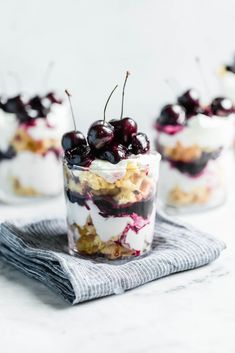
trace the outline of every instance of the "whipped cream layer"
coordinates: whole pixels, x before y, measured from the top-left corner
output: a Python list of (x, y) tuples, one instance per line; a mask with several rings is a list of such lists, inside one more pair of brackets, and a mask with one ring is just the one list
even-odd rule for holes
[(21, 124), (21, 128), (25, 129), (30, 136), (35, 140), (58, 139), (60, 139), (63, 134), (67, 129), (67, 123), (68, 119), (67, 118), (68, 114), (67, 107), (63, 105), (57, 104), (53, 104), (50, 113), (48, 114), (47, 119), (43, 118), (38, 118), (34, 120), (32, 125), (25, 124)]
[(197, 114), (188, 120), (187, 125), (180, 131), (172, 135), (162, 132), (158, 132), (157, 139), (158, 144), (164, 147), (174, 147), (178, 141), (185, 147), (189, 147), (193, 145), (200, 146), (203, 150), (212, 149), (216, 149), (221, 147), (225, 148), (231, 146), (234, 136), (234, 115), (232, 114), (228, 117), (219, 117), (217, 116), (209, 117), (203, 114)]
[(217, 160), (210, 160), (207, 165), (204, 169), (199, 175), (195, 176), (191, 176), (181, 172), (175, 168), (171, 166), (170, 162), (166, 161), (162, 161), (161, 164), (160, 171), (159, 190), (160, 198), (163, 194), (164, 197), (174, 188), (178, 186), (182, 191), (186, 192), (190, 192), (197, 188), (206, 187), (212, 189), (214, 189), (221, 186), (221, 182), (223, 181), (223, 160), (220, 156)]
[[(92, 162), (89, 168), (89, 171), (101, 177), (111, 184), (121, 179), (125, 176), (127, 169), (128, 164), (131, 163), (133, 169), (137, 168), (141, 170), (145, 169), (147, 167), (156, 172), (157, 174), (159, 169), (158, 166), (161, 158), (160, 154), (156, 152), (157, 153), (142, 154), (136, 155), (132, 155), (116, 164), (113, 164), (107, 161), (96, 159)], [(158, 178), (158, 173), (155, 177)]]
[[(155, 215), (155, 209), (153, 209), (151, 216), (146, 220), (139, 216), (135, 215), (119, 217), (109, 216), (108, 218), (101, 215), (99, 210), (96, 205), (95, 206), (91, 200), (87, 202), (88, 207), (78, 205), (77, 203), (72, 203), (67, 199), (67, 215), (68, 224), (71, 225), (75, 224), (82, 228), (86, 223), (88, 217), (90, 216), (93, 224), (96, 230), (96, 233), (103, 242), (106, 242), (114, 238), (120, 242), (126, 248), (142, 252), (148, 247), (152, 240), (154, 227)], [(79, 238), (78, 233), (77, 236)]]
[(192, 203), (184, 205), (178, 205), (177, 209), (178, 208), (183, 212), (191, 211), (196, 210), (194, 211), (202, 210), (204, 206), (205, 208), (214, 207), (220, 205), (224, 201), (226, 194), (226, 188), (225, 181), (226, 179), (223, 175), (221, 168), (216, 165), (217, 161), (212, 161), (208, 164), (203, 173), (196, 177), (191, 177), (179, 172), (178, 170), (170, 166), (169, 162), (165, 161), (162, 164), (161, 174), (159, 186), (159, 197), (164, 204), (170, 206), (176, 206), (174, 202), (171, 201), (171, 191), (177, 187), (182, 191), (188, 193), (200, 193), (204, 190), (210, 193), (209, 199), (203, 204)]
[(33, 125), (21, 124), (20, 127), (27, 131), (27, 134), (32, 137), (32, 139), (36, 140), (57, 139), (59, 139), (60, 135), (58, 129), (55, 125), (49, 125), (48, 121), (46, 119), (42, 118), (38, 118), (37, 120), (36, 118)]
[(9, 185), (13, 179), (18, 179), (22, 187), (34, 189), (38, 194), (42, 195), (46, 195), (50, 196), (58, 194), (62, 189), (62, 172), (61, 163), (53, 152), (49, 152), (44, 156), (32, 153), (28, 151), (22, 151), (17, 154), (13, 159), (9, 160), (5, 160), (0, 163), (0, 184), (4, 190), (4, 185)]

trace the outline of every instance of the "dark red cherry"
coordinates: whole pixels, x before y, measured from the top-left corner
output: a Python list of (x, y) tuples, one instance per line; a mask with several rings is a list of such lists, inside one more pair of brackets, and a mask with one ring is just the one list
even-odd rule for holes
[(25, 103), (21, 95), (17, 95), (19, 96), (16, 96), (7, 100), (4, 105), (3, 107), (4, 111), (9, 113), (13, 113), (17, 114), (19, 112), (25, 112)]
[(26, 102), (22, 96), (20, 95), (19, 95), (9, 99), (2, 103), (2, 109), (6, 112), (16, 114), (17, 117), (20, 122), (24, 122), (29, 120), (30, 117), (28, 115), (27, 106)]
[[(29, 100), (28, 104), (29, 106), (29, 115), (33, 115), (31, 116), (37, 118), (40, 117), (46, 117), (49, 112), (50, 108), (51, 107), (47, 105), (49, 104), (45, 104), (40, 96), (37, 95), (35, 96)], [(31, 113), (30, 111), (31, 109)]]
[(163, 107), (157, 120), (157, 123), (161, 125), (184, 125), (186, 120), (186, 116), (184, 108), (177, 104), (169, 104)]
[(148, 152), (150, 148), (150, 142), (146, 134), (144, 133), (139, 132), (139, 133), (133, 135), (132, 138), (131, 151), (135, 154), (144, 154)]
[(8, 151), (2, 152), (0, 150), (0, 161), (4, 160), (5, 159), (13, 159), (11, 158), (15, 157), (16, 153), (15, 149), (11, 146), (6, 150)]
[(225, 70), (230, 72), (235, 73), (235, 67), (231, 65), (225, 65)]
[(27, 108), (27, 110), (20, 112), (19, 112), (16, 114), (17, 118), (18, 119), (20, 123), (28, 123), (31, 119), (32, 121), (31, 117), (32, 118), (29, 113), (28, 110)]
[(128, 146), (130, 144), (132, 135), (137, 132), (137, 123), (132, 119), (128, 117), (118, 120), (111, 120), (110, 123), (114, 128), (115, 140), (119, 143), (123, 144), (126, 146)]
[(86, 146), (87, 144), (86, 139), (82, 132), (78, 131), (71, 131), (66, 133), (65, 133), (62, 138), (62, 146), (65, 152), (66, 151), (72, 149), (79, 146)]
[(201, 109), (201, 113), (210, 117), (213, 115), (211, 108), (211, 106), (207, 106)]
[(99, 156), (100, 159), (109, 161), (110, 163), (115, 164), (116, 164), (122, 160), (127, 158), (128, 154), (128, 149), (124, 146), (120, 144), (113, 144), (107, 147), (109, 148), (105, 150), (101, 152), (101, 153)]
[(29, 103), (32, 108), (33, 109), (37, 110), (41, 109), (42, 105), (41, 102), (41, 98), (37, 95), (35, 96), (29, 100)]
[(218, 97), (214, 99), (213, 100), (211, 104), (211, 109), (213, 114), (216, 115), (223, 117), (225, 117), (232, 113), (234, 110), (233, 104), (231, 100), (227, 98), (223, 97)]
[(93, 160), (90, 147), (86, 145), (87, 146), (85, 146), (82, 145), (66, 151), (65, 153), (65, 157), (70, 166), (76, 166), (84, 166), (82, 167), (89, 166)]
[(110, 123), (114, 128), (115, 130), (116, 126), (118, 126), (118, 124), (120, 120), (121, 119), (112, 119), (109, 121), (109, 125)]
[(49, 92), (46, 96), (45, 98), (49, 99), (49, 100), (52, 104), (54, 103), (58, 104), (62, 104), (62, 100), (53, 92)]
[(183, 94), (179, 97), (178, 98), (178, 103), (184, 107), (186, 109), (187, 113), (190, 113), (197, 112), (197, 111), (200, 107), (200, 100), (199, 93), (194, 89), (189, 89)]
[(100, 149), (113, 142), (114, 137), (114, 130), (113, 126), (109, 123), (104, 121), (105, 120), (98, 120), (92, 124), (88, 131), (87, 139), (89, 144), (91, 148), (98, 149)]

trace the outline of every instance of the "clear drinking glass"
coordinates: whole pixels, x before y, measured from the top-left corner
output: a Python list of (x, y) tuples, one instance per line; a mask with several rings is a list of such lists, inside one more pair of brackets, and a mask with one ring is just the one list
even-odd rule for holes
[(60, 104), (55, 105), (46, 118), (32, 118), (25, 121), (20, 121), (16, 114), (5, 112), (0, 109), (0, 200), (7, 203), (20, 203), (38, 199), (56, 196), (62, 192), (63, 188), (62, 158), (61, 137), (65, 130), (67, 113), (67, 108)]
[(225, 201), (227, 189), (229, 182), (229, 175), (234, 163), (232, 149), (234, 134), (233, 114), (229, 117), (210, 117), (200, 114), (188, 119), (188, 123), (180, 129), (159, 129), (157, 139), (157, 148), (162, 156), (160, 171), (159, 190), (159, 197), (163, 202), (168, 212), (178, 212), (183, 213), (188, 212), (201, 211), (221, 205)]
[(93, 161), (89, 167), (70, 166), (64, 158), (64, 170), (65, 192), (67, 208), (68, 237), (69, 249), (72, 254), (80, 253), (94, 258), (103, 257), (113, 260), (118, 259), (136, 257), (148, 252), (151, 248), (154, 233), (154, 229), (156, 208), (156, 196), (160, 156), (158, 153), (152, 153), (147, 155), (143, 155), (139, 158), (123, 160), (117, 164), (112, 164), (106, 161), (97, 160)]

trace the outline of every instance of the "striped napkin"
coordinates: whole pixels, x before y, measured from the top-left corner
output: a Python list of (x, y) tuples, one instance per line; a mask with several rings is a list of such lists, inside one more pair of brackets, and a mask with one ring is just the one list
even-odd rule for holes
[(120, 293), (173, 273), (193, 269), (207, 264), (216, 259), (225, 247), (224, 243), (207, 234), (197, 230), (192, 227), (173, 220), (158, 212), (156, 219), (155, 234), (152, 251), (146, 256), (129, 261), (118, 261), (110, 262), (89, 260), (79, 256), (75, 257), (68, 255), (65, 220), (61, 219), (45, 220), (30, 222), (7, 222), (2, 224), (0, 230), (0, 257), (25, 274), (42, 282), (60, 295), (69, 303), (75, 304), (97, 298)]

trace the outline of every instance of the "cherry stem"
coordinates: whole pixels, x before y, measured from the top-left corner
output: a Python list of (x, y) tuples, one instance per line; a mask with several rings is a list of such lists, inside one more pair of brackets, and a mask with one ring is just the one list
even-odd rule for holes
[(12, 71), (9, 71), (8, 74), (10, 76), (14, 79), (16, 83), (16, 87), (18, 91), (21, 91), (22, 89), (22, 83), (20, 78), (18, 74)]
[(71, 101), (71, 98), (72, 96), (66, 88), (65, 91), (65, 92), (68, 98), (71, 112), (72, 117), (75, 131), (77, 131), (76, 126), (75, 116), (74, 113)]
[(55, 64), (52, 60), (51, 63), (50, 61), (47, 67), (42, 81), (42, 86), (44, 87), (42, 87), (44, 90), (47, 89), (49, 78), (51, 74)]
[(114, 92), (118, 86), (119, 85), (116, 85), (110, 94), (106, 102), (104, 109), (104, 119), (103, 119), (105, 122), (106, 118), (106, 109), (110, 99)]
[(203, 72), (201, 62), (199, 57), (195, 57), (195, 61), (198, 67), (199, 72), (201, 76), (205, 91), (205, 92), (208, 96), (210, 91), (207, 83), (207, 81)]
[(128, 72), (127, 70), (126, 75), (123, 87), (122, 93), (122, 97), (121, 112), (120, 119), (124, 118), (123, 117), (124, 100), (125, 90), (126, 83), (128, 78), (130, 74), (129, 70)]

